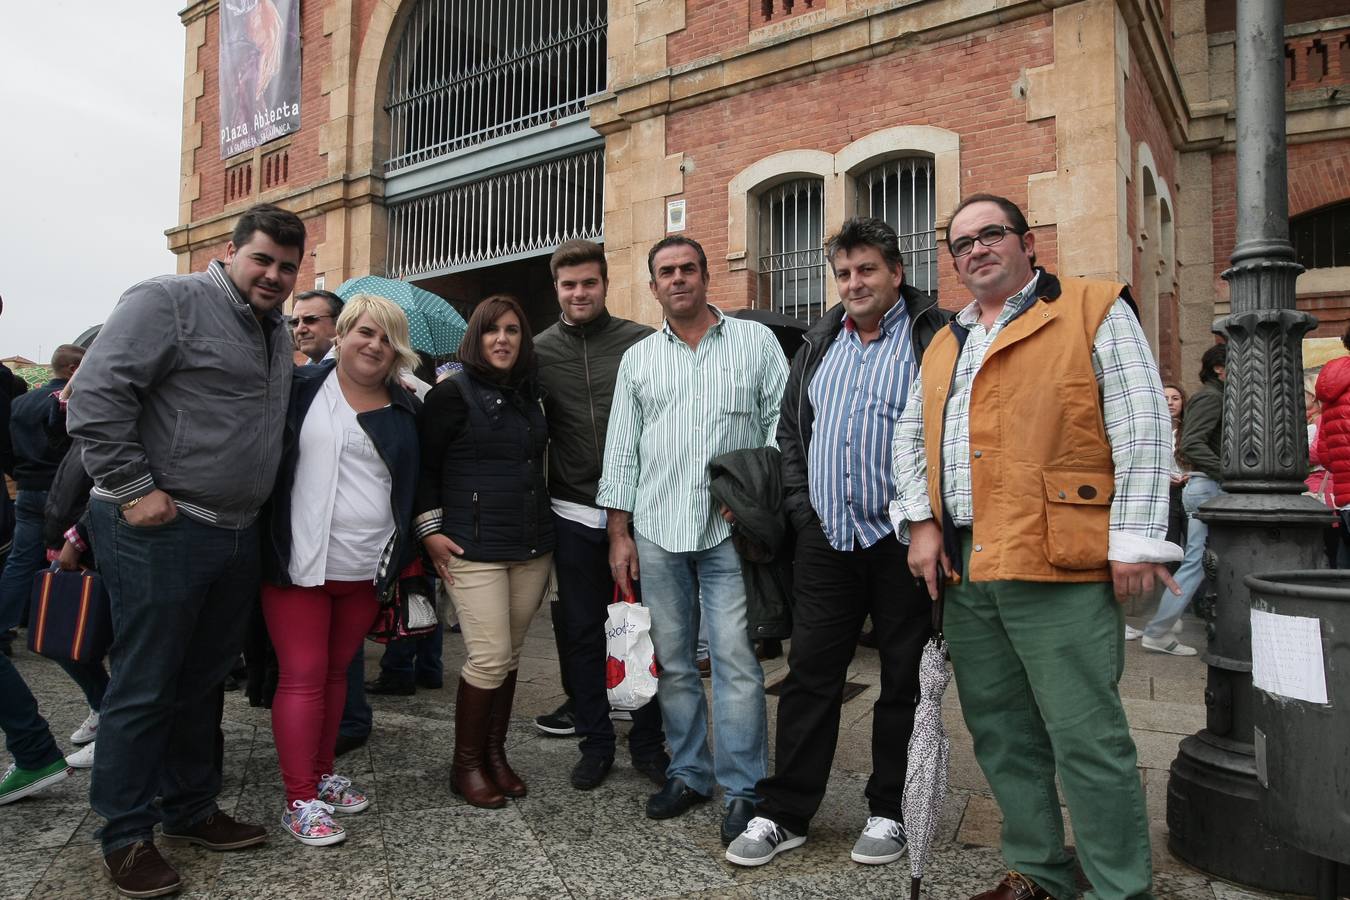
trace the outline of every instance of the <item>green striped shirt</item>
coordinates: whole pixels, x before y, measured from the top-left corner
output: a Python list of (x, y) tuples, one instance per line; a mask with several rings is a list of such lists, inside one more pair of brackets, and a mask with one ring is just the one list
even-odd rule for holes
[(722, 453), (775, 444), (775, 434), (787, 369), (784, 354), (770, 330), (761, 324), (727, 317), (710, 305), (717, 319), (693, 350), (666, 325), (630, 348), (620, 363), (610, 416), (597, 506), (632, 512), (635, 530), (670, 553), (693, 552), (716, 546), (731, 534), (709, 494), (708, 462)]

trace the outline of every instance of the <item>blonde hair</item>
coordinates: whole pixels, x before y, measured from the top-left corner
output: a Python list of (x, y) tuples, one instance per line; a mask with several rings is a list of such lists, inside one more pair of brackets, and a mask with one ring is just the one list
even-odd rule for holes
[[(358, 294), (348, 299), (344, 304), (335, 324), (338, 337), (345, 337), (363, 314), (368, 315), (374, 323), (384, 331), (395, 352), (395, 360), (386, 379), (390, 383), (397, 383), (402, 370), (416, 370), (421, 361), (411, 346), (407, 316), (400, 306), (383, 297), (369, 294)], [(335, 357), (340, 357), (340, 346), (335, 351)]]

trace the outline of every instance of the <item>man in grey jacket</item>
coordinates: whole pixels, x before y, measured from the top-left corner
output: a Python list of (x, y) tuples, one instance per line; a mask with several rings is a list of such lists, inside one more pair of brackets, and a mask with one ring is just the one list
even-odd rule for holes
[(204, 273), (154, 278), (135, 285), (122, 296), (85, 359), (68, 411), (68, 430), (82, 445), (84, 466), (95, 483), (89, 508), (94, 540), (111, 598), (115, 640), (110, 652), (111, 680), (104, 699), (90, 805), (107, 820), (100, 834), (106, 865), (119, 891), (131, 897), (157, 896), (179, 890), (182, 881), (153, 845), (152, 826), (162, 821), (164, 836), (223, 851), (265, 841), (263, 827), (236, 822), (216, 806), (222, 778), (214, 760), (218, 708), (211, 695), (239, 656), (250, 602), (259, 584), (258, 511), (270, 493), (279, 459), (292, 370), (291, 343), (279, 309), (293, 289), (304, 248), (305, 227), (293, 213), (266, 204), (250, 208), (237, 223), (222, 261), (212, 261)]

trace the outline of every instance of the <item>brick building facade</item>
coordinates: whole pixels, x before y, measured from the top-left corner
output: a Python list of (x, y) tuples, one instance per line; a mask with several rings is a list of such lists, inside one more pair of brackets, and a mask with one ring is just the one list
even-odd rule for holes
[[(234, 158), (218, 159), (217, 0), (184, 9), (187, 43), (180, 222), (168, 236), (185, 272), (220, 253), (236, 213), (257, 200), (280, 202), (306, 219), (311, 246), (298, 283), (328, 285), (370, 272), (411, 279), (464, 309), (496, 289), (520, 294), (537, 325), (554, 315), (545, 259), (566, 236), (592, 236), (606, 244), (614, 310), (652, 323), (660, 314), (646, 287), (646, 248), (674, 228), (700, 240), (708, 253), (713, 300), (726, 309), (762, 306), (809, 318), (835, 301), (819, 245), (848, 214), (886, 216), (903, 236), (911, 281), (951, 308), (965, 303), (943, 243), (947, 217), (961, 195), (979, 190), (1005, 194), (1024, 206), (1037, 235), (1038, 260), (1057, 272), (1129, 281), (1165, 376), (1192, 383), (1214, 317), (1226, 311), (1227, 285), (1220, 277), (1234, 241), (1233, 3), (1229, 0), (994, 0), (985, 4), (906, 0), (595, 0), (522, 4), (498, 0), (301, 0), (303, 57), (300, 131)], [(1290, 210), (1300, 257), (1312, 265), (1298, 284), (1299, 304), (1323, 320), (1317, 335), (1338, 335), (1350, 319), (1350, 149), (1350, 20), (1336, 0), (1289, 0), (1286, 5)]]

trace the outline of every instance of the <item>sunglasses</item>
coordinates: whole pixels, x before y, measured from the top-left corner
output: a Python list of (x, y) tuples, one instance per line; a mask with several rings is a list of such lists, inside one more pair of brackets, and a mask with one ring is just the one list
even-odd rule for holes
[(287, 317), (286, 322), (289, 327), (295, 328), (302, 324), (313, 327), (322, 319), (331, 319), (336, 317), (330, 315), (308, 314), (306, 315)]

